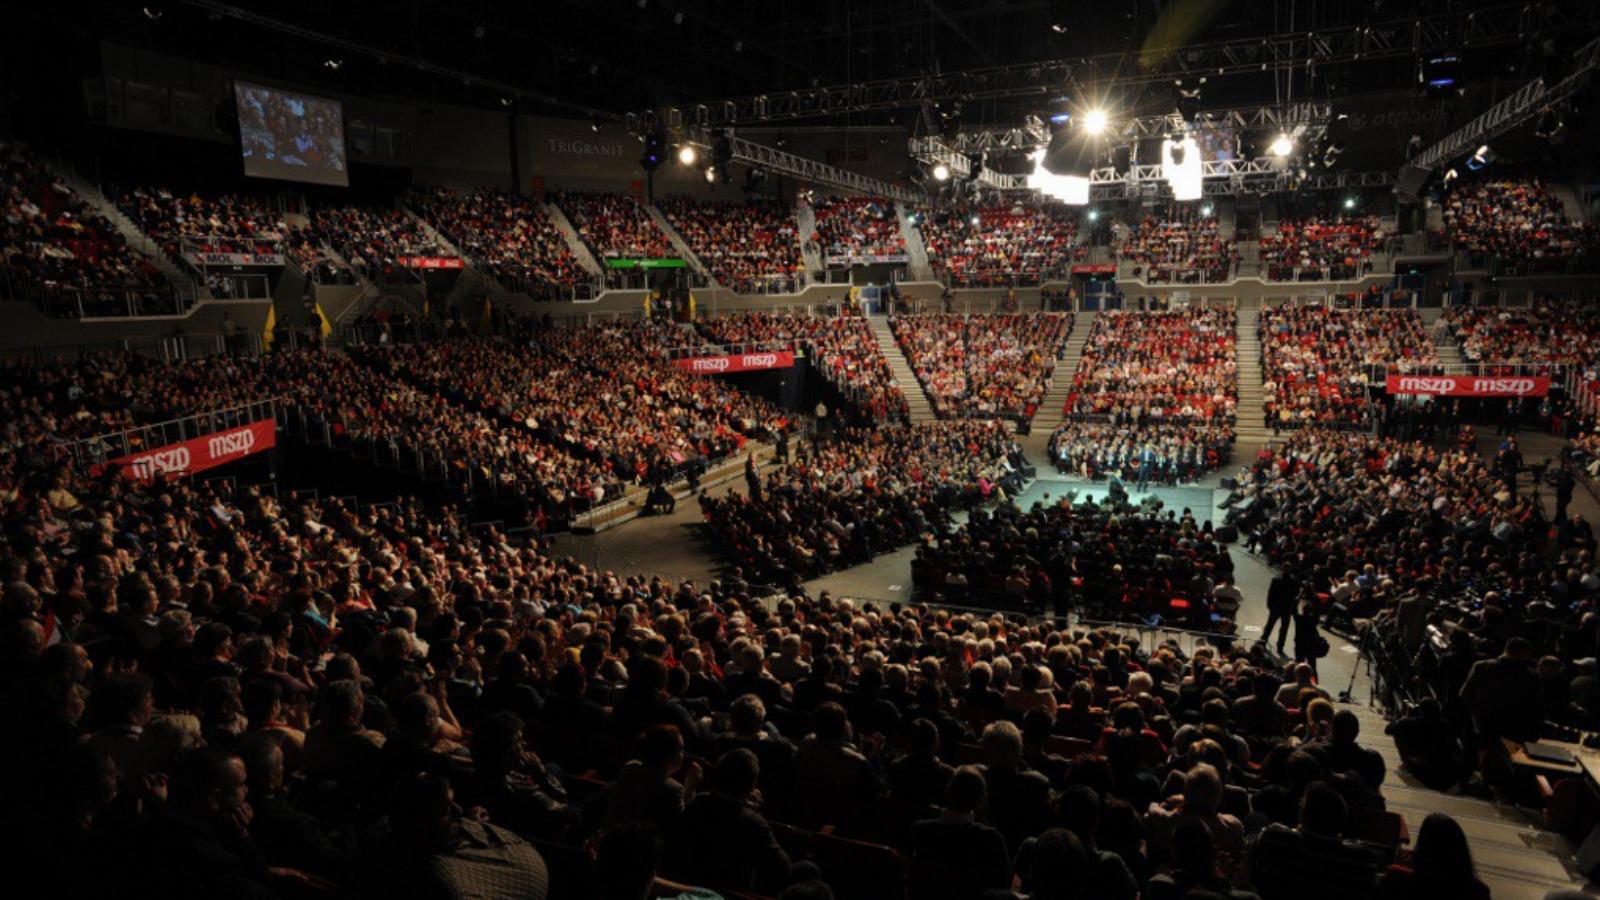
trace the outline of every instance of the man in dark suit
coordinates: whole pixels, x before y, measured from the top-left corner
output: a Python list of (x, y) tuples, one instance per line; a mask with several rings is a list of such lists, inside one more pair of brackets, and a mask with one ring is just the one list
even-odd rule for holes
[(985, 798), (985, 778), (976, 766), (963, 766), (955, 771), (946, 789), (945, 804), (939, 817), (917, 822), (912, 827), (911, 838), (914, 894), (919, 897), (942, 898), (971, 898), (991, 889), (1003, 889), (1010, 886), (1012, 875), (1006, 841), (997, 829), (978, 821), (976, 815)]
[(672, 874), (691, 883), (740, 891), (756, 890), (775, 894), (789, 873), (790, 858), (777, 841), (767, 820), (752, 806), (751, 799), (759, 778), (759, 764), (755, 755), (747, 749), (735, 749), (718, 759), (711, 780), (711, 790), (696, 797), (685, 810), (680, 827), (669, 835), (669, 842), (677, 842), (677, 851), (668, 855), (678, 866)]
[(1274, 577), (1270, 584), (1266, 601), (1269, 616), (1263, 629), (1262, 640), (1269, 641), (1275, 625), (1281, 628), (1275, 645), (1277, 652), (1282, 655), (1288, 636), (1290, 623), (1293, 619), (1300, 592), (1300, 583), (1294, 575), (1286, 571)]

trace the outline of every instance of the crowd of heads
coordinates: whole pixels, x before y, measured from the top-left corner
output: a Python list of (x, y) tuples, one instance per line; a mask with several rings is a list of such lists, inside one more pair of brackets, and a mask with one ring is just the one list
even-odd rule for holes
[(1127, 226), (1113, 248), (1119, 259), (1130, 261), (1135, 267), (1135, 276), (1142, 276), (1147, 283), (1216, 283), (1226, 280), (1237, 264), (1238, 252), (1234, 241), (1221, 235), (1216, 217), (1200, 214), (1190, 207), (1175, 207), (1158, 214), (1146, 215), (1133, 225)]
[(369, 349), (366, 353), (388, 369), (432, 392), (451, 397), (542, 446), (559, 450), (556, 459), (586, 461), (577, 465), (592, 473), (597, 483), (651, 483), (666, 480), (690, 466), (733, 455), (752, 437), (772, 437), (789, 427), (788, 418), (770, 404), (714, 379), (692, 374), (671, 364), (665, 352), (691, 338), (671, 324), (644, 321), (541, 330), (530, 341), (470, 340)]
[(1427, 371), (1439, 364), (1437, 351), (1420, 318), (1414, 309), (1350, 309), (1321, 305), (1271, 307), (1261, 311), (1259, 327), (1262, 350), (1264, 410), (1268, 424), (1277, 429), (1316, 424), (1332, 426), (1370, 424), (1373, 414), (1368, 384), (1381, 385), (1388, 374)]
[(902, 256), (906, 251), (893, 201), (871, 197), (832, 197), (813, 204), (816, 232), (810, 238), (820, 249), (825, 259), (831, 262), (834, 258)]
[(797, 227), (791, 210), (777, 201), (703, 202), (684, 197), (673, 197), (658, 205), (674, 228), (719, 284), (738, 293), (758, 293), (781, 289), (792, 291), (799, 287), (804, 269)]
[(553, 198), (566, 215), (579, 236), (598, 259), (650, 259), (671, 257), (676, 255), (668, 238), (638, 201), (629, 196), (598, 192), (563, 192)]
[(1350, 628), (1374, 622), (1374, 635), (1395, 670), (1385, 674), (1430, 706), (1393, 726), (1405, 765), (1432, 787), (1445, 790), (1469, 776), (1481, 761), (1485, 779), (1513, 790), (1496, 776), (1501, 737), (1520, 740), (1539, 736), (1546, 721), (1592, 729), (1600, 720), (1594, 665), (1600, 591), (1592, 527), (1575, 511), (1552, 520), (1533, 496), (1517, 487), (1522, 460), (1514, 438), (1505, 440), (1488, 460), (1470, 446), (1449, 447), (1322, 429), (1305, 429), (1258, 459), (1230, 517), (1281, 571), (1287, 596)]
[(1540, 301), (1528, 307), (1450, 307), (1441, 314), (1442, 325), (1458, 343), (1462, 355), (1468, 362), (1496, 366), (1533, 366), (1547, 372), (1549, 366), (1567, 366), (1588, 369), (1600, 360), (1600, 314), (1591, 303)]
[(737, 313), (703, 320), (697, 326), (701, 335), (719, 345), (749, 345), (766, 350), (780, 346), (806, 351), (815, 369), (861, 415), (873, 422), (907, 418), (909, 405), (880, 349), (867, 319), (856, 315), (816, 316), (799, 314)]
[(1020, 453), (1005, 427), (992, 420), (889, 425), (875, 428), (847, 428), (830, 439), (798, 443), (794, 458), (762, 479), (752, 479), (748, 491), (701, 499), (706, 521), (723, 548), (746, 572), (770, 584), (785, 585), (872, 560), (874, 556), (952, 529), (952, 511), (1016, 490)]
[(1049, 386), (1058, 358), (1072, 329), (1071, 314), (1046, 313), (1042, 314), (916, 314), (891, 317), (890, 324), (899, 345), (927, 395), (936, 414), (946, 418), (975, 416), (987, 418), (998, 417), (1023, 421), (1032, 419)]
[(1592, 258), (1597, 245), (1597, 235), (1593, 225), (1569, 220), (1558, 197), (1546, 182), (1532, 178), (1486, 177), (1457, 183), (1442, 202), (1445, 228), (1453, 247), (1478, 259), (1495, 258), (1508, 270), (1536, 271), (1561, 268), (1571, 261), (1584, 262)]
[(77, 315), (77, 294), (84, 296), (87, 311), (99, 305), (97, 292), (133, 290), (146, 293), (167, 288), (163, 278), (149, 260), (130, 247), (115, 227), (49, 171), (42, 161), (26, 149), (0, 141), (0, 265), (14, 288), (37, 294), (52, 314)]
[(1371, 254), (1384, 248), (1387, 237), (1376, 215), (1342, 215), (1328, 216), (1311, 215), (1279, 220), (1275, 235), (1262, 235), (1259, 244), (1260, 258), (1268, 279), (1276, 281), (1311, 280), (1350, 280), (1358, 278), (1369, 270)]
[(930, 262), (951, 284), (966, 287), (1009, 286), (1016, 283), (1038, 283), (1046, 277), (1067, 275), (1072, 263), (1083, 257), (1083, 251), (1077, 247), (1076, 217), (1060, 206), (1035, 206), (1018, 202), (1014, 205), (923, 211), (915, 220)]
[(557, 297), (586, 276), (553, 219), (541, 205), (524, 196), (500, 191), (453, 192), (442, 188), (414, 191), (407, 203), (472, 261), (473, 265), (510, 288), (523, 290), (536, 297)]
[(309, 216), (309, 233), (314, 242), (332, 249), (346, 264), (374, 281), (390, 279), (404, 272), (407, 267), (402, 260), (408, 257), (440, 257), (448, 255), (436, 239), (426, 233), (418, 221), (404, 210), (390, 207), (332, 206), (314, 209)]

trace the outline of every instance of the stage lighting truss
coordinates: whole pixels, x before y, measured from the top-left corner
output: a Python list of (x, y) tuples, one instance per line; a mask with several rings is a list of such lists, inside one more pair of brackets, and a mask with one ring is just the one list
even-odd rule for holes
[(879, 110), (911, 108), (958, 98), (968, 103), (1010, 97), (1052, 97), (1066, 85), (1083, 94), (1102, 84), (1126, 88), (1203, 76), (1211, 78), (1385, 60), (1416, 59), (1424, 55), (1468, 46), (1478, 49), (1526, 44), (1530, 34), (1581, 34), (1596, 21), (1596, 9), (1581, 0), (1552, 0), (1532, 7), (1525, 3), (1465, 4), (1429, 15), (1400, 17), (1342, 27), (1243, 37), (1219, 42), (1101, 54), (735, 97), (708, 103), (637, 111), (626, 116), (630, 129), (705, 127), (803, 119)]
[[(1248, 193), (1267, 193), (1296, 187), (1308, 190), (1344, 190), (1391, 187), (1395, 182), (1394, 172), (1359, 172), (1319, 173), (1300, 182), (1280, 160), (1268, 156), (1246, 160), (1201, 160), (1202, 197), (1229, 196)], [(1164, 183), (1163, 165), (1156, 163), (1130, 165), (1121, 174), (1115, 166), (1101, 166), (1086, 172), (1092, 201), (1138, 196), (1141, 184)], [(951, 169), (953, 179), (969, 177), (968, 161), (965, 155), (952, 150), (936, 137), (923, 137), (910, 140), (907, 147), (913, 159), (929, 167), (943, 163)], [(975, 181), (985, 188), (1007, 193), (1036, 191), (1027, 174), (1003, 174), (984, 168)]]

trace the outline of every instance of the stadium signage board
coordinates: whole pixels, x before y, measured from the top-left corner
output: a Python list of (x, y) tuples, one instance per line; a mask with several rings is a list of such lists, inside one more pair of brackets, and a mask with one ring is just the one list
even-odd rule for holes
[(700, 374), (727, 374), (792, 367), (794, 363), (794, 353), (789, 351), (776, 352), (739, 354), (719, 356), (687, 358), (676, 360), (675, 364), (680, 368)]
[(639, 259), (607, 258), (606, 265), (610, 268), (641, 268), (645, 269), (664, 268), (683, 268), (687, 265), (682, 258), (661, 258)]
[(848, 265), (899, 264), (908, 262), (909, 258), (906, 253), (888, 254), (865, 254), (833, 253), (827, 253), (826, 261), (830, 265)]
[(398, 258), (399, 263), (404, 267), (423, 269), (460, 269), (464, 267), (463, 259), (456, 257), (403, 256)]
[(1114, 274), (1117, 267), (1113, 264), (1076, 264), (1071, 267), (1071, 273), (1076, 275), (1080, 274), (1087, 275), (1105, 275)]
[(184, 255), (187, 260), (197, 266), (224, 265), (247, 266), (281, 266), (285, 264), (285, 256), (279, 253), (191, 252)]
[(1459, 397), (1543, 397), (1549, 392), (1551, 380), (1548, 376), (1498, 376), (1441, 375), (1437, 376), (1388, 376), (1387, 381), (1387, 393), (1393, 395), (1417, 395)]
[(146, 481), (175, 478), (208, 470), (275, 447), (276, 428), (274, 419), (265, 419), (181, 442), (113, 459), (91, 467), (91, 474), (98, 476), (112, 468), (131, 480)]

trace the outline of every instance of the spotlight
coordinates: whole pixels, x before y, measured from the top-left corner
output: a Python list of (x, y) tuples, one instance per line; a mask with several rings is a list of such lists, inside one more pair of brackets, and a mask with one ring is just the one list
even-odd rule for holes
[(1098, 210), (1090, 209), (1087, 214), (1088, 219), (1092, 222), (1097, 220), (1099, 216)]
[(1355, 197), (1347, 197), (1343, 202), (1344, 209), (1349, 210), (1353, 210), (1357, 205), (1357, 201)]
[(1459, 173), (1457, 169), (1451, 168), (1445, 172), (1443, 179), (1443, 183), (1447, 185), (1459, 178)]
[(723, 170), (725, 174), (731, 173), (731, 165), (733, 161), (733, 151), (731, 141), (731, 134), (725, 130), (718, 133), (713, 143), (712, 150), (712, 164)]
[(499, 100), (500, 105), (503, 107), (508, 107), (512, 106), (513, 102), (512, 98), (506, 97), (501, 97)]
[(600, 119), (596, 118), (591, 120), (590, 125), (591, 132), (598, 133), (602, 130), (602, 123)]
[(949, 180), (951, 176), (951, 170), (947, 164), (940, 162), (933, 166), (931, 173), (936, 181), (945, 182)]
[(642, 137), (644, 145), (644, 150), (640, 160), (640, 165), (645, 171), (650, 172), (658, 168), (665, 157), (666, 143), (664, 134), (659, 130), (653, 130)]
[(141, 10), (143, 16), (148, 20), (154, 22), (158, 22), (163, 17), (164, 13), (159, 7), (143, 6)]
[(970, 224), (975, 227), (982, 225), (981, 224), (981, 219), (979, 215), (975, 214), (970, 217)]
[(704, 169), (703, 174), (706, 182), (714, 184), (717, 178), (716, 166), (709, 165)]
[(1468, 170), (1479, 170), (1489, 165), (1497, 158), (1497, 154), (1486, 144), (1479, 147), (1467, 161)]
[(1208, 217), (1212, 215), (1213, 211), (1212, 205), (1208, 203), (1201, 206), (1200, 211), (1200, 215), (1203, 217)]
[(1550, 140), (1555, 138), (1562, 134), (1566, 127), (1565, 122), (1560, 110), (1555, 107), (1545, 108), (1539, 115), (1534, 126), (1534, 134), (1541, 139)]
[(343, 59), (329, 58), (324, 60), (323, 66), (333, 71), (339, 71), (342, 67), (344, 63)]
[(680, 146), (677, 153), (677, 158), (680, 163), (686, 166), (692, 166), (698, 161), (698, 153), (695, 147), (689, 144), (685, 144)]
[(1098, 135), (1105, 131), (1108, 125), (1108, 118), (1105, 111), (1099, 108), (1088, 111), (1083, 120), (1083, 128), (1089, 135)]
[(1286, 133), (1280, 133), (1273, 141), (1269, 147), (1269, 150), (1273, 156), (1282, 159), (1286, 158), (1293, 152), (1294, 146), (1293, 139)]

